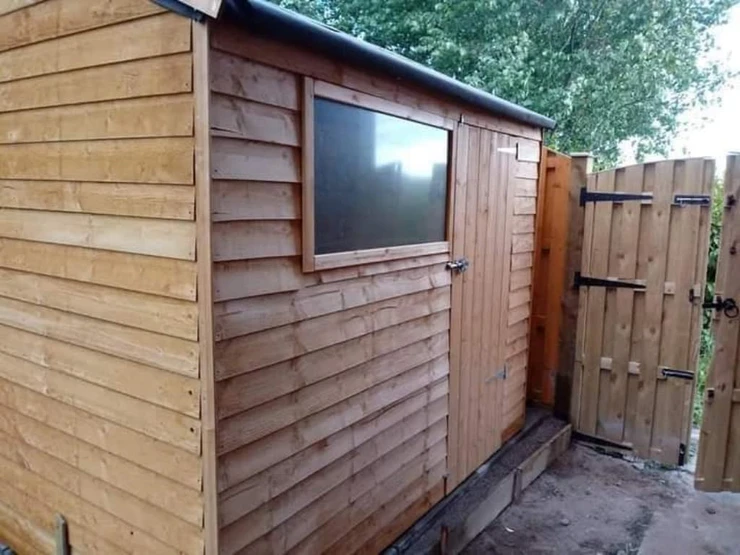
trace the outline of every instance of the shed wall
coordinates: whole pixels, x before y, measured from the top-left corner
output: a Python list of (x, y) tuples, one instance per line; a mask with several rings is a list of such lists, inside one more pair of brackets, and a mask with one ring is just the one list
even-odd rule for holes
[[(461, 108), (307, 52), (255, 37), (221, 24), (211, 32), (211, 136), (215, 355), (220, 546), (223, 553), (377, 552), (443, 496), (447, 459), (447, 441), (450, 303), (450, 273), (443, 267), (450, 254), (433, 255), (304, 274), (301, 268), (301, 160), (302, 76), (307, 75), (458, 120)], [(507, 435), (514, 432), (523, 420), (536, 185), (538, 161), (525, 158), (517, 162), (512, 245), (507, 247), (512, 268), (507, 351), (511, 382), (505, 389)], [(465, 111), (465, 120), (529, 139), (535, 153), (539, 152), (540, 131)]]
[(0, 9), (0, 446), (0, 539), (22, 553), (52, 552), (54, 514), (61, 513), (69, 523), (69, 537), (75, 553), (202, 553), (201, 437), (196, 288), (193, 165), (193, 89), (190, 21), (167, 12), (145, 0), (51, 0), (40, 2), (20, 0)]

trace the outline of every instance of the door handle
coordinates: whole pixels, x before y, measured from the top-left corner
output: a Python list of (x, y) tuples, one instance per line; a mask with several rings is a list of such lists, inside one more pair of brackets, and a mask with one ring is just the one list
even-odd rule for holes
[(447, 262), (446, 269), (453, 271), (457, 273), (461, 273), (466, 272), (470, 264), (468, 260), (465, 257)]

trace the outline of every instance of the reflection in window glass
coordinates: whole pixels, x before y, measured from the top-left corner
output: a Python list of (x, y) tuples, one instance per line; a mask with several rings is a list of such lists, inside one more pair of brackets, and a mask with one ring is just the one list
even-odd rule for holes
[(441, 241), (445, 239), (448, 149), (448, 131), (320, 98), (315, 98), (315, 253), (321, 254)]

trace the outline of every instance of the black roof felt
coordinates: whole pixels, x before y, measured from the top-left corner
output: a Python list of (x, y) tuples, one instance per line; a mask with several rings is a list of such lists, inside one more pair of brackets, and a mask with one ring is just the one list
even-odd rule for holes
[(345, 63), (377, 71), (401, 82), (407, 82), (460, 101), (496, 115), (541, 128), (552, 129), (556, 125), (552, 119), (470, 86), (406, 58), (356, 38), (294, 12), (282, 8), (264, 0), (224, 0), (220, 17), (237, 23), (251, 32), (263, 35), (316, 51)]

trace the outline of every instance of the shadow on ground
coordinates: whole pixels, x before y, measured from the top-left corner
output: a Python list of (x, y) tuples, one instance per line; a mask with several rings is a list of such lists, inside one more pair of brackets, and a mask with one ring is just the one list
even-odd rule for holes
[(518, 554), (692, 555), (740, 555), (740, 494), (708, 494), (694, 491), (691, 473), (681, 470), (668, 470), (638, 462), (631, 462), (600, 453), (585, 445), (575, 444), (525, 491), (519, 501), (510, 507), (466, 548), (466, 555), (481, 554), (511, 555)]

